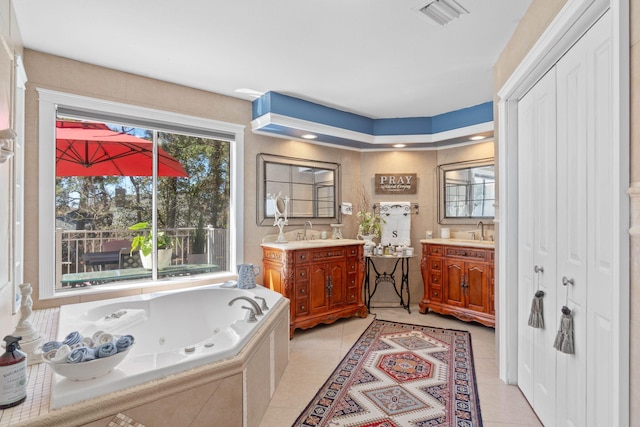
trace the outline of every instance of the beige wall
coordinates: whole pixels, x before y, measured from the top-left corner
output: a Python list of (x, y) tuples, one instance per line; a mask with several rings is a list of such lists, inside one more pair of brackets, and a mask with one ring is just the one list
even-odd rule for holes
[[(22, 44), (15, 17), (10, 0), (0, 0), (0, 130), (14, 127), (13, 104), (14, 70), (14, 55), (22, 55)], [(14, 296), (12, 286), (9, 286), (10, 272), (9, 266), (10, 242), (9, 236), (10, 224), (11, 191), (10, 186), (13, 163), (13, 158), (0, 165), (0, 322), (1, 328), (0, 333), (11, 333), (17, 321), (11, 316), (12, 308), (12, 303)]]
[[(419, 206), (419, 214), (412, 215), (411, 226), (411, 241), (417, 256), (411, 260), (409, 265), (410, 273), (409, 279), (412, 303), (416, 303), (423, 297), (423, 282), (420, 273), (420, 259), (421, 251), (420, 240), (425, 238), (426, 229), (433, 231), (435, 237), (439, 236), (440, 227), (437, 217), (438, 202), (437, 179), (437, 166), (441, 164), (492, 157), (494, 149), (493, 141), (462, 147), (446, 149), (435, 151), (366, 152), (362, 154), (361, 167), (361, 174), (358, 181), (354, 181), (356, 185), (364, 184), (369, 194), (372, 203), (392, 201), (402, 201), (417, 202)], [(417, 173), (417, 194), (397, 196), (389, 195), (375, 195), (374, 190), (374, 177), (375, 173), (388, 173), (392, 174), (407, 173)], [(391, 290), (387, 292), (383, 291), (376, 295), (375, 301), (396, 301), (397, 297)], [(476, 229), (475, 225), (454, 225), (448, 226), (452, 232)], [(355, 224), (355, 216), (343, 221)], [(354, 202), (354, 209), (358, 200), (343, 200)]]
[[(27, 97), (26, 156), (29, 164), (38, 165), (38, 105), (36, 87), (110, 100), (245, 125), (245, 160), (244, 169), (245, 191), (244, 240), (245, 262), (261, 265), (262, 259), (260, 244), (262, 237), (275, 232), (275, 227), (257, 227), (256, 222), (256, 154), (267, 153), (342, 163), (343, 183), (350, 183), (360, 178), (359, 153), (303, 143), (278, 139), (254, 134), (250, 131), (251, 111), (250, 102), (125, 73), (30, 50), (25, 51), (25, 65), (29, 78)], [(25, 281), (31, 282), (35, 288), (38, 283), (38, 227), (29, 227), (25, 237)], [(38, 180), (37, 167), (26, 176), (26, 223), (38, 225)], [(38, 301), (37, 288), (34, 292), (34, 308), (40, 308), (95, 299), (139, 293), (140, 290), (43, 301)], [(350, 186), (344, 185), (343, 197), (350, 197)], [(348, 224), (345, 228), (346, 233), (352, 233), (352, 227)]]
[[(529, 50), (566, 2), (566, 0), (533, 0), (532, 4), (494, 67), (494, 94), (500, 89)], [(630, 53), (631, 57), (631, 107), (630, 174), (632, 183), (640, 181), (640, 122), (638, 118), (640, 114), (640, 0), (630, 0), (630, 17), (631, 32), (630, 39), (631, 49)], [(640, 257), (640, 243), (636, 237), (631, 242), (631, 267), (630, 271), (631, 281), (630, 285), (631, 291), (630, 305), (631, 315), (631, 334), (630, 339), (631, 347), (630, 358), (631, 362), (630, 393), (631, 410), (630, 414), (631, 420), (630, 425), (640, 425), (640, 370), (635, 363), (640, 357), (640, 265), (637, 261)], [(496, 154), (500, 139), (498, 134), (496, 141)], [(497, 95), (494, 95), (494, 108), (497, 104)]]

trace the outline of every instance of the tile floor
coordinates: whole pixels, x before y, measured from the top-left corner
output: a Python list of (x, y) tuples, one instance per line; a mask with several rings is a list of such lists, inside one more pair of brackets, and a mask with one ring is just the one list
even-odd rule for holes
[(297, 330), (290, 344), (290, 361), (262, 422), (260, 427), (290, 427), (346, 353), (360, 336), (376, 315), (378, 319), (433, 326), (437, 327), (470, 331), (472, 335), (472, 343), (483, 423), (484, 427), (542, 426), (517, 387), (504, 384), (498, 377), (494, 330), (474, 323), (461, 322), (451, 317), (430, 313), (426, 315), (419, 314), (417, 306), (412, 308), (412, 315), (401, 309), (373, 309), (373, 314), (366, 319), (354, 318), (341, 320), (331, 325), (321, 325), (305, 331)]

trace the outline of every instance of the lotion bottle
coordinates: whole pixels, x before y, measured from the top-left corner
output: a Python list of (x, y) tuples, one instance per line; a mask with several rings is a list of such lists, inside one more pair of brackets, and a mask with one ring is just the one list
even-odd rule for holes
[(19, 342), (22, 338), (9, 335), (4, 338), (6, 351), (0, 358), (0, 409), (4, 409), (18, 405), (26, 400), (27, 378), (27, 361), (26, 354), (20, 350)]

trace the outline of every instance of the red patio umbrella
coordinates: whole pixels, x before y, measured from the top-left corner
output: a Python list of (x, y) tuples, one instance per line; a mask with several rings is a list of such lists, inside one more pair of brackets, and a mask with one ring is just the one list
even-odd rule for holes
[[(124, 133), (112, 131), (104, 123), (71, 122), (58, 120), (56, 124), (56, 176), (152, 176), (152, 156), (153, 142)], [(189, 176), (178, 160), (159, 147), (158, 152), (158, 176), (185, 177)]]

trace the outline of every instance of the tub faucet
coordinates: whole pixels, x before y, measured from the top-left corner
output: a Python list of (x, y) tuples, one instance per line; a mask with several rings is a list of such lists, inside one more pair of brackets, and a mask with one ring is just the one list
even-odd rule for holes
[(240, 296), (231, 300), (228, 305), (232, 306), (235, 301), (240, 300), (246, 301), (250, 303), (251, 304), (256, 315), (260, 316), (264, 314), (258, 303), (252, 299), (248, 297), (244, 296)]
[(480, 220), (477, 224), (477, 227), (480, 227), (480, 240), (484, 241), (485, 240), (484, 227), (484, 223), (481, 221)]
[(312, 225), (311, 221), (306, 221), (304, 225), (303, 236), (303, 240), (307, 241), (307, 224), (309, 225), (309, 229), (312, 229)]

